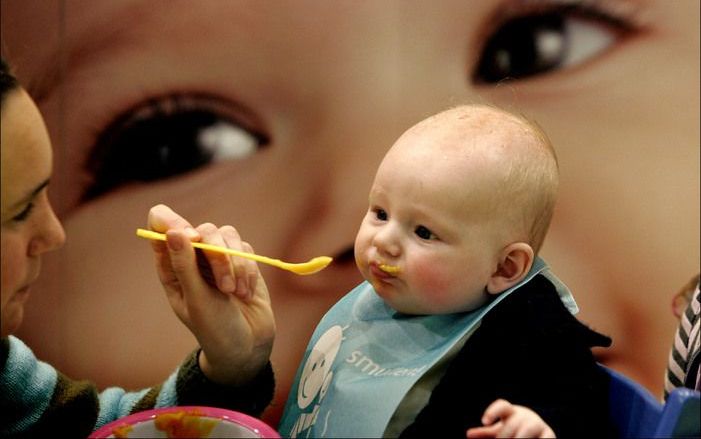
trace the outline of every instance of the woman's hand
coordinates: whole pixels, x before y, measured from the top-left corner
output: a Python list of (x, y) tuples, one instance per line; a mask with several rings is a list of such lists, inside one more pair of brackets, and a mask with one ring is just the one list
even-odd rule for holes
[(218, 227), (208, 222), (194, 228), (184, 219), (165, 205), (158, 205), (149, 210), (148, 225), (151, 230), (166, 234), (167, 242), (152, 241), (157, 270), (171, 307), (179, 318), (189, 329), (197, 339), (202, 349), (199, 360), (201, 369), (209, 379), (221, 384), (242, 385), (254, 378), (269, 359), (275, 334), (274, 318), (266, 285), (255, 262), (238, 257), (193, 249), (191, 240), (253, 253), (252, 247), (242, 240), (233, 226)]

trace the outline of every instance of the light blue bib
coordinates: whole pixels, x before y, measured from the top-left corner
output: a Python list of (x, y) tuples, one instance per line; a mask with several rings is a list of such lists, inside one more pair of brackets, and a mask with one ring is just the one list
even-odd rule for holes
[(464, 336), (480, 322), (484, 315), (512, 292), (541, 272), (555, 285), (565, 305), (573, 313), (577, 313), (577, 307), (567, 287), (552, 274), (543, 260), (538, 258), (522, 282), (501, 294), (486, 306), (467, 313), (441, 315), (411, 316), (397, 313), (378, 297), (370, 283), (363, 282), (345, 296), (326, 313), (313, 334), (289, 395), (283, 416), (278, 428), (283, 437), (381, 437), (397, 407), (412, 386)]

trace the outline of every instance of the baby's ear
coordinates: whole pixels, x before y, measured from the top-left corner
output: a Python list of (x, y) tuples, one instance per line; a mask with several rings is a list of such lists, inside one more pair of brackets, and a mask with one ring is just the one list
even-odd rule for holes
[(534, 261), (534, 252), (529, 244), (522, 242), (516, 242), (509, 245), (502, 250), (499, 257), (499, 261), (495, 272), (491, 276), (487, 285), (487, 292), (490, 294), (498, 294), (506, 290), (515, 285), (523, 279), (529, 271)]

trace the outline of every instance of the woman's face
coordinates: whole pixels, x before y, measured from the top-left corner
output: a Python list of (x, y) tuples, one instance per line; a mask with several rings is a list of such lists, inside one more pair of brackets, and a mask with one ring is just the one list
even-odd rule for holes
[(8, 93), (2, 103), (0, 154), (2, 192), (0, 200), (1, 222), (1, 300), (0, 317), (1, 327), (0, 336), (5, 337), (15, 332), (23, 321), (24, 307), (32, 287), (40, 273), (42, 255), (61, 246), (66, 236), (48, 201), (47, 190), (52, 168), (52, 151), (45, 125), (37, 108), (29, 96), (19, 88)]
[[(581, 307), (580, 319), (615, 339), (605, 360), (658, 391), (675, 322), (667, 308), (673, 291), (699, 268), (699, 6), (697, 0), (529, 1), (302, 1), (200, 2), (195, 10), (189, 1), (59, 2), (2, 2), (2, 27), (7, 51), (44, 114), (57, 149), (54, 199), (70, 243), (47, 262), (55, 276), (45, 276), (47, 293), (37, 300), (25, 336), (39, 352), (77, 376), (89, 377), (101, 384), (145, 385), (164, 377), (195, 344), (171, 313), (155, 275), (148, 246), (133, 237), (153, 203), (167, 203), (194, 223), (233, 224), (259, 253), (293, 261), (323, 254), (335, 256), (335, 263), (314, 277), (300, 277), (263, 266), (280, 329), (273, 354), (278, 380), (277, 406), (280, 411), (305, 346), (320, 316), (361, 278), (353, 263), (353, 239), (365, 212), (370, 184), (383, 154), (403, 131), (421, 119), (457, 103), (488, 101), (524, 113), (542, 124), (558, 151), (562, 177), (559, 204), (542, 255), (571, 287)], [(134, 369), (133, 358), (145, 358), (156, 347), (160, 356)]]

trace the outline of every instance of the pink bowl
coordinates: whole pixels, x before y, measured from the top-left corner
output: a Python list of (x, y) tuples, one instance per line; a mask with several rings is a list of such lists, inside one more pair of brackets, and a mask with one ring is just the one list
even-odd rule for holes
[(150, 438), (188, 437), (195, 437), (240, 438), (280, 438), (279, 434), (272, 428), (261, 420), (239, 412), (217, 408), (201, 406), (181, 406), (148, 410), (132, 414), (109, 423), (93, 432), (89, 438), (112, 438), (127, 437)]

